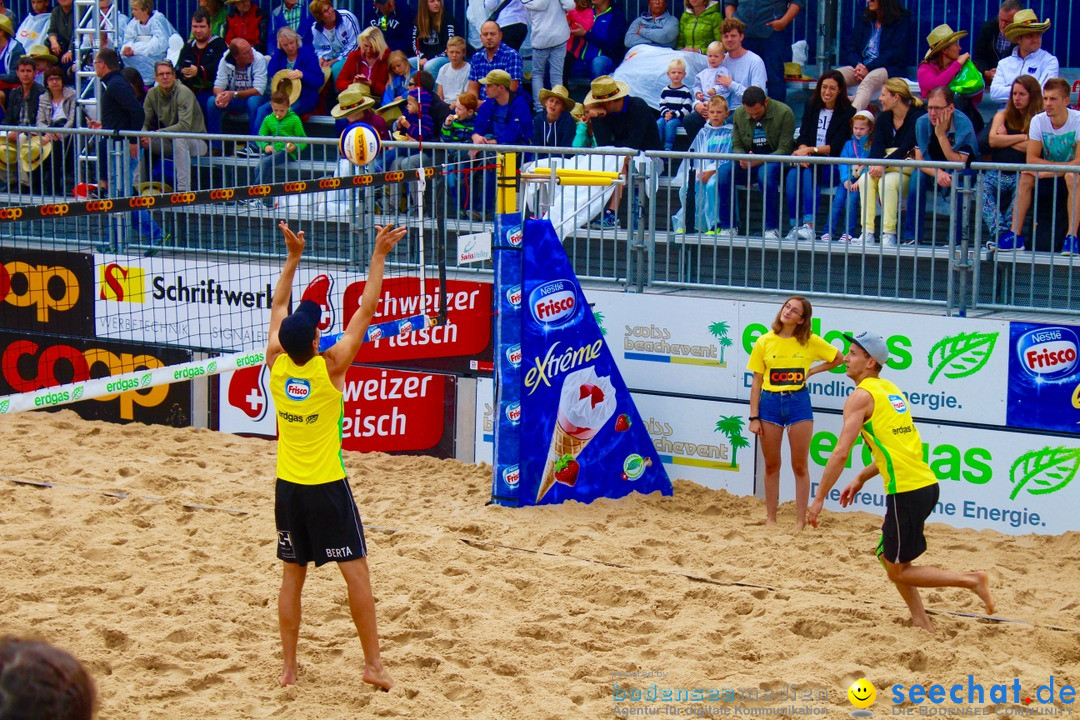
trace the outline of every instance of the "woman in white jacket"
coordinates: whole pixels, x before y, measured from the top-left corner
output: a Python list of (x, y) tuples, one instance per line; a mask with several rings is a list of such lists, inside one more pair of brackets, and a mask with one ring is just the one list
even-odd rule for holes
[(527, 21), (531, 31), (532, 61), (532, 88), (534, 103), (534, 112), (539, 113), (545, 111), (540, 101), (540, 90), (550, 89), (557, 85), (563, 85), (565, 46), (570, 34), (566, 12), (575, 8), (574, 0), (521, 0), (527, 13)]

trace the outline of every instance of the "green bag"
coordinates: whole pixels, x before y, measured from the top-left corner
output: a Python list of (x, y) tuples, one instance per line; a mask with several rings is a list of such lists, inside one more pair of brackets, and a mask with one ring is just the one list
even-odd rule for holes
[(962, 96), (967, 97), (971, 96), (983, 91), (985, 87), (985, 82), (983, 76), (971, 59), (968, 59), (957, 74), (950, 82), (948, 87), (956, 93)]

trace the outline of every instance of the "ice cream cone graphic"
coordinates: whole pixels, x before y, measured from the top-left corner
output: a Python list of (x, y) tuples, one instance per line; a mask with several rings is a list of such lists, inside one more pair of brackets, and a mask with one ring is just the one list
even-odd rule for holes
[(542, 478), (538, 489), (536, 501), (540, 501), (557, 480), (556, 462), (568, 455), (575, 460), (604, 425), (613, 415), (616, 408), (615, 393), (609, 377), (597, 377), (594, 368), (590, 366), (568, 374), (564, 380), (560, 395), (560, 402)]

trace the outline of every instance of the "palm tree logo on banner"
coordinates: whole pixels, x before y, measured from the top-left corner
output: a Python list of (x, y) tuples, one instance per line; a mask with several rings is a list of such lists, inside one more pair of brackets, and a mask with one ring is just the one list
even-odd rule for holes
[(744, 426), (744, 421), (742, 417), (738, 415), (731, 415), (729, 416), (723, 416), (717, 421), (714, 432), (719, 432), (725, 435), (732, 449), (732, 456), (730, 464), (731, 469), (735, 470), (738, 466), (737, 461), (737, 450), (751, 446), (748, 440), (742, 433)]
[(733, 341), (728, 336), (729, 324), (721, 321), (713, 323), (709, 326), (708, 330), (717, 340), (720, 350), (719, 366), (726, 367), (726, 363), (724, 358), (725, 350), (733, 345)]

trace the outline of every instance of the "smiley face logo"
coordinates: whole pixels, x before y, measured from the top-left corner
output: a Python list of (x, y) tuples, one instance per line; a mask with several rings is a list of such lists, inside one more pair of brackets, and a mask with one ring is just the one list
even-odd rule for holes
[(848, 698), (852, 705), (861, 710), (853, 712), (852, 716), (870, 716), (873, 714), (864, 709), (871, 707), (876, 699), (876, 690), (873, 684), (865, 678), (860, 678), (848, 688)]

